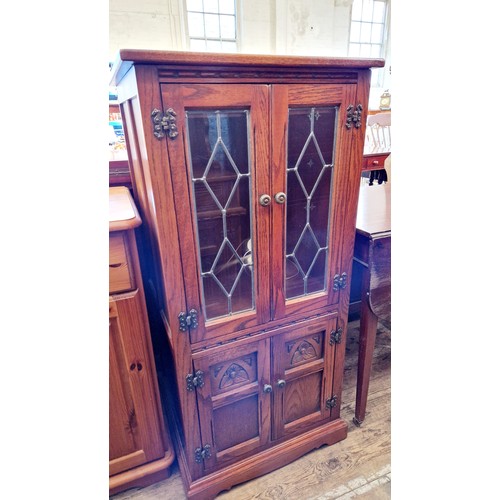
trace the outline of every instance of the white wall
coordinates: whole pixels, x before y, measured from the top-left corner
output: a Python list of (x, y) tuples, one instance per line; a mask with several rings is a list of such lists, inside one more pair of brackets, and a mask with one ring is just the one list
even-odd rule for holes
[[(238, 30), (239, 38), (239, 51), (243, 53), (266, 54), (330, 56), (342, 57), (347, 56), (351, 6), (353, 0), (236, 0), (239, 20)], [(189, 50), (187, 37), (184, 12), (184, 0), (109, 0), (109, 60), (114, 61), (117, 50), (121, 48), (140, 49)], [(372, 90), (371, 97), (372, 106), (378, 106), (377, 101), (383, 89), (390, 88), (390, 78), (388, 70), (390, 63), (390, 48), (382, 87)]]

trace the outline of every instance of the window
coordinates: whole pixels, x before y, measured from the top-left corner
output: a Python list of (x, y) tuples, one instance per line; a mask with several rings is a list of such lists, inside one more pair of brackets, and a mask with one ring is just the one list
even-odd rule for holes
[(188, 23), (188, 30), (190, 42), (190, 49), (194, 51), (237, 52), (236, 35), (236, 19), (235, 0), (186, 0)]
[[(348, 55), (352, 57), (371, 58), (385, 58), (385, 45), (387, 37), (386, 28), (387, 20), (388, 0), (354, 0), (352, 5)], [(379, 68), (372, 70), (372, 85), (381, 85), (382, 72)]]

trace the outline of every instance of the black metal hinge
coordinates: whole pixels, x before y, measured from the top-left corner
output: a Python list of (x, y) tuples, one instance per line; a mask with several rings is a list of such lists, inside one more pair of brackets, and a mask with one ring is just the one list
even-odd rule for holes
[(178, 133), (176, 122), (176, 113), (172, 108), (168, 108), (165, 112), (163, 112), (155, 108), (151, 113), (151, 117), (153, 124), (153, 133), (157, 139), (162, 139), (165, 137), (165, 133), (168, 133), (169, 138), (174, 139), (177, 137)]
[(335, 330), (332, 331), (330, 335), (330, 342), (329, 340), (330, 345), (338, 344), (341, 342), (342, 338), (342, 331), (343, 331), (341, 327), (340, 327)]
[(200, 387), (200, 388), (204, 386), (204, 372), (200, 370), (197, 370), (194, 375), (189, 373), (186, 377), (187, 389), (189, 391), (194, 391), (196, 387)]
[(347, 116), (346, 121), (346, 125), (345, 123), (347, 129), (351, 129), (354, 124), (354, 128), (360, 128), (361, 126), (362, 114), (363, 108), (361, 104), (358, 104), (355, 108), (353, 104), (349, 104), (346, 110)]
[(201, 463), (202, 461), (211, 457), (211, 449), (210, 445), (206, 445), (202, 448), (196, 448), (195, 451), (195, 459), (196, 463)]
[(347, 284), (347, 272), (346, 274), (345, 272), (340, 275), (336, 274), (333, 279), (333, 291), (337, 291), (341, 289), (345, 289)]
[(336, 395), (333, 395), (332, 398), (327, 399), (326, 402), (326, 407), (327, 409), (331, 409), (337, 406), (337, 399), (338, 399)]
[(195, 309), (191, 309), (188, 313), (182, 312), (178, 314), (179, 322), (179, 331), (184, 332), (190, 329), (195, 329), (198, 325), (198, 317), (197, 319), (198, 314)]

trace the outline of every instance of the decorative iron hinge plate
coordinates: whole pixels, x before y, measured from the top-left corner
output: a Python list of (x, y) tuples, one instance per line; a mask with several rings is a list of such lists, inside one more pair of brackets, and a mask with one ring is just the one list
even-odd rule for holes
[(195, 451), (195, 459), (196, 463), (201, 463), (202, 461), (211, 457), (211, 449), (210, 445), (206, 445), (202, 448), (196, 448)]
[(178, 133), (176, 122), (176, 113), (172, 108), (168, 108), (165, 112), (163, 112), (155, 108), (151, 113), (151, 117), (153, 124), (153, 133), (157, 139), (163, 139), (167, 131), (169, 138), (174, 139), (177, 137)]
[(346, 274), (345, 272), (340, 275), (336, 274), (333, 279), (333, 291), (337, 291), (341, 289), (345, 289), (347, 284), (347, 272)]
[(349, 104), (346, 110), (347, 115), (346, 122), (346, 128), (350, 130), (354, 124), (354, 128), (360, 128), (361, 126), (362, 114), (363, 108), (361, 104), (358, 104), (355, 108), (353, 104)]
[(196, 387), (200, 387), (200, 388), (204, 386), (204, 372), (200, 370), (197, 370), (194, 375), (189, 373), (186, 377), (187, 389), (189, 391), (194, 391)]
[(332, 398), (327, 399), (326, 402), (326, 407), (327, 409), (331, 409), (337, 406), (337, 399), (338, 399), (336, 395), (333, 395)]
[(342, 337), (342, 333), (343, 331), (341, 327), (340, 327), (335, 330), (331, 332), (330, 336), (330, 340), (329, 342), (331, 346), (341, 343)]
[(198, 317), (197, 319), (198, 314), (195, 309), (191, 309), (187, 315), (184, 311), (178, 314), (179, 321), (179, 331), (184, 332), (189, 329), (193, 329), (197, 328), (198, 324)]

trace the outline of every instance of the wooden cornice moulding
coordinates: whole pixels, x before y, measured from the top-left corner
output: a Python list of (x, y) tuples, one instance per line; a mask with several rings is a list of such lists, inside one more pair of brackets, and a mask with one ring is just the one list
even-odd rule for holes
[[(355, 73), (346, 72), (350, 67), (354, 70), (383, 67), (385, 63), (385, 59), (376, 59), (337, 57), (269, 55), (245, 54), (230, 54), (174, 51), (121, 49), (118, 53), (113, 66), (111, 84), (116, 86), (134, 64), (181, 66), (174, 71), (178, 71), (178, 76), (185, 76), (205, 78), (214, 78), (214, 73), (221, 78), (243, 78), (247, 77), (260, 78), (270, 77), (275, 78), (302, 74), (301, 70), (324, 69), (324, 77), (328, 78), (329, 71), (342, 69), (344, 73), (337, 73), (337, 77), (352, 78)], [(205, 67), (206, 69), (195, 72), (182, 73), (182, 67), (187, 65)], [(227, 71), (227, 67), (242, 68), (237, 71)], [(164, 71), (173, 71), (169, 68), (159, 68), (160, 73)], [(213, 68), (218, 66), (225, 67), (224, 71)], [(321, 72), (313, 77), (322, 78)], [(269, 74), (269, 69), (273, 70)]]

